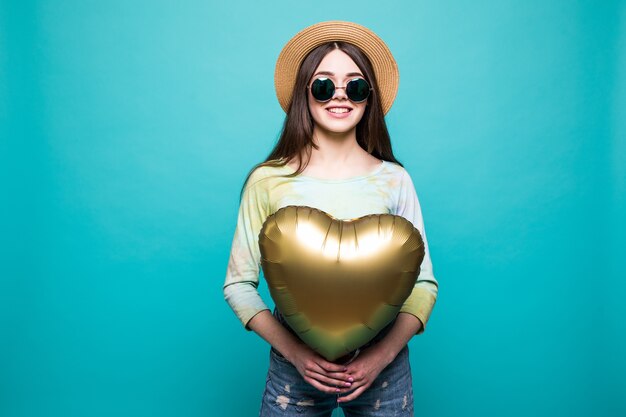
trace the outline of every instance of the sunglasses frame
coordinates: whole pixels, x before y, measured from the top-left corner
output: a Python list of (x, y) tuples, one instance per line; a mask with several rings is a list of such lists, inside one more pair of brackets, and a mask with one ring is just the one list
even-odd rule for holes
[(313, 98), (318, 102), (322, 103), (329, 102), (334, 97), (336, 90), (341, 89), (346, 90), (349, 83), (355, 81), (359, 80), (363, 80), (367, 84), (369, 92), (365, 99), (360, 101), (356, 101), (351, 99), (346, 92), (348, 99), (354, 103), (362, 103), (366, 101), (370, 96), (373, 88), (370, 84), (365, 78), (361, 77), (355, 77), (346, 82), (346, 85), (342, 87), (337, 87), (332, 79), (328, 77), (316, 77), (307, 87), (307, 90), (311, 90), (312, 85), (315, 81), (320, 80), (328, 80), (332, 83), (333, 87), (333, 91), (331, 97), (326, 100), (320, 100), (315, 97), (312, 92)]

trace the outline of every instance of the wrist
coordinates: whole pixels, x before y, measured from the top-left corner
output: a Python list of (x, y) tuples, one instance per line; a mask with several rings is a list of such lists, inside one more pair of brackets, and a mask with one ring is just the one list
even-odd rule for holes
[(400, 350), (388, 343), (387, 344), (384, 339), (372, 346), (371, 345), (371, 349), (374, 349), (376, 354), (384, 364), (385, 366), (390, 364), (396, 357)]
[(297, 342), (298, 341), (294, 341), (290, 343), (284, 348), (284, 352), (280, 351), (283, 355), (289, 362), (294, 363), (294, 361), (297, 357), (301, 355), (302, 344)]

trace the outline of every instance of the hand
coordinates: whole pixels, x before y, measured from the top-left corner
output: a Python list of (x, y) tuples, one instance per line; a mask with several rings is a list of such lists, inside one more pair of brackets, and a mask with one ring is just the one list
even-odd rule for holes
[(333, 363), (328, 361), (321, 356), (306, 345), (301, 344), (294, 350), (284, 355), (296, 368), (305, 381), (320, 391), (331, 394), (337, 394), (341, 392), (340, 387), (350, 389), (354, 378), (346, 372), (346, 366)]
[(347, 366), (347, 373), (354, 377), (354, 381), (350, 388), (341, 388), (340, 394), (352, 391), (348, 396), (338, 398), (337, 402), (346, 402), (354, 400), (370, 387), (385, 367), (391, 363), (388, 353), (379, 347), (379, 345), (375, 345), (361, 351), (357, 358)]

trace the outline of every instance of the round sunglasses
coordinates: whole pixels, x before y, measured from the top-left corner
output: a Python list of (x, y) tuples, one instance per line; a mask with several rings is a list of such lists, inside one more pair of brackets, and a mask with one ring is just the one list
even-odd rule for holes
[(369, 97), (370, 93), (373, 89), (365, 79), (361, 78), (355, 78), (348, 81), (345, 87), (336, 87), (331, 79), (325, 77), (321, 77), (314, 80), (310, 87), (311, 93), (315, 100), (319, 102), (326, 102), (331, 100), (334, 95), (336, 89), (345, 89), (346, 95), (352, 102), (359, 103), (363, 102)]

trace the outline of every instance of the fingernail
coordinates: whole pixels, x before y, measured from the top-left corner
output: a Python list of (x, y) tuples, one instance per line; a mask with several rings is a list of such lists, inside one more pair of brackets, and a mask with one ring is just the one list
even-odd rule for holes
[(351, 383), (349, 382), (345, 382), (345, 386), (351, 386)]
[(340, 389), (338, 388), (337, 387), (336, 392), (340, 392)]
[(350, 377), (347, 379), (351, 382), (352, 382), (355, 380), (351, 377)]

